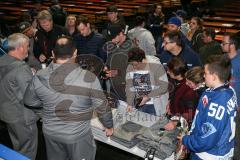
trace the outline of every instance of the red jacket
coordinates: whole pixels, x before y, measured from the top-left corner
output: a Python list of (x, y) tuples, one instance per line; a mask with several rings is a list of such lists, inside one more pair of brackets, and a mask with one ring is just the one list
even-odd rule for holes
[(175, 89), (172, 97), (170, 100), (170, 111), (172, 115), (181, 116), (185, 118), (189, 123), (191, 123), (193, 119), (197, 105), (198, 99), (199, 98), (196, 92), (195, 92), (190, 88), (186, 85), (186, 81), (185, 79), (181, 81), (180, 82), (179, 84), (175, 86)]

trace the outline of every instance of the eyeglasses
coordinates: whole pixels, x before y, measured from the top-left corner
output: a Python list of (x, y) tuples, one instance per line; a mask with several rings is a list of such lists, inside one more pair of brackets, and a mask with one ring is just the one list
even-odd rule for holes
[(223, 46), (227, 44), (231, 44), (232, 43), (222, 42), (221, 45), (223, 45)]

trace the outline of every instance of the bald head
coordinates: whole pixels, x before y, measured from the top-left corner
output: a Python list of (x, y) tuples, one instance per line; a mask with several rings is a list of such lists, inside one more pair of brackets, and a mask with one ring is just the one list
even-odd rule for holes
[(59, 38), (56, 43), (59, 45), (66, 45), (68, 43), (69, 39), (65, 37), (61, 38)]
[(55, 46), (53, 50), (54, 56), (57, 59), (68, 59), (72, 57), (73, 57), (74, 54), (77, 54), (75, 53), (76, 51), (76, 47), (72, 39), (73, 38), (67, 37), (61, 37), (57, 39)]

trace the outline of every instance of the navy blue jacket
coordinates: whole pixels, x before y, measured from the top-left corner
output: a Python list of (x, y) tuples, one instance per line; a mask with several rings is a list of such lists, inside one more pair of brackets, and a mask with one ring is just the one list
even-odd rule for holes
[[(157, 49), (156, 47), (157, 51), (157, 55), (161, 55), (162, 54), (164, 50), (162, 45), (163, 41), (163, 37), (161, 37), (157, 40), (156, 44), (157, 42)], [(182, 32), (180, 32), (182, 44), (184, 45), (188, 45), (188, 46), (192, 47), (192, 44), (191, 43), (187, 38)]]
[[(184, 60), (187, 65), (189, 69), (195, 66), (201, 66), (202, 64), (202, 63), (198, 54), (189, 47), (190, 46), (184, 45), (186, 46), (183, 46), (182, 50), (179, 55), (176, 56), (178, 56)], [(161, 62), (164, 66), (166, 65), (168, 61), (170, 61), (173, 56), (174, 58), (174, 55), (168, 51), (163, 51), (163, 52), (159, 57)]]
[(102, 35), (102, 34), (94, 32), (91, 32), (91, 34), (85, 37), (83, 36), (79, 33), (78, 34), (74, 36), (74, 40), (76, 44), (78, 52), (78, 56), (80, 54), (90, 54), (95, 55), (100, 58), (104, 61), (106, 60), (106, 54), (103, 50), (103, 48), (102, 48), (106, 40), (105, 39)]

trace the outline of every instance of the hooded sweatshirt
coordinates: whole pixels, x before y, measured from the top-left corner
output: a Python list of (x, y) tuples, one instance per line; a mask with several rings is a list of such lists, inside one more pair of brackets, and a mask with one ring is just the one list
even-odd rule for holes
[(140, 26), (136, 27), (132, 29), (128, 32), (129, 37), (131, 38), (136, 45), (137, 46), (143, 50), (144, 50), (145, 54), (148, 55), (156, 55), (155, 41), (152, 34), (151, 33), (151, 32), (146, 29), (142, 27), (138, 27)]
[(1, 89), (0, 96), (0, 119), (5, 122), (8, 123), (15, 123), (21, 120), (25, 121), (26, 124), (31, 124), (37, 121), (37, 117), (34, 113), (34, 112), (24, 107), (23, 101), (23, 97), (26, 89), (31, 80), (33, 75), (29, 66), (23, 61), (17, 59), (7, 54), (6, 54), (1, 57), (0, 58), (0, 91)]

